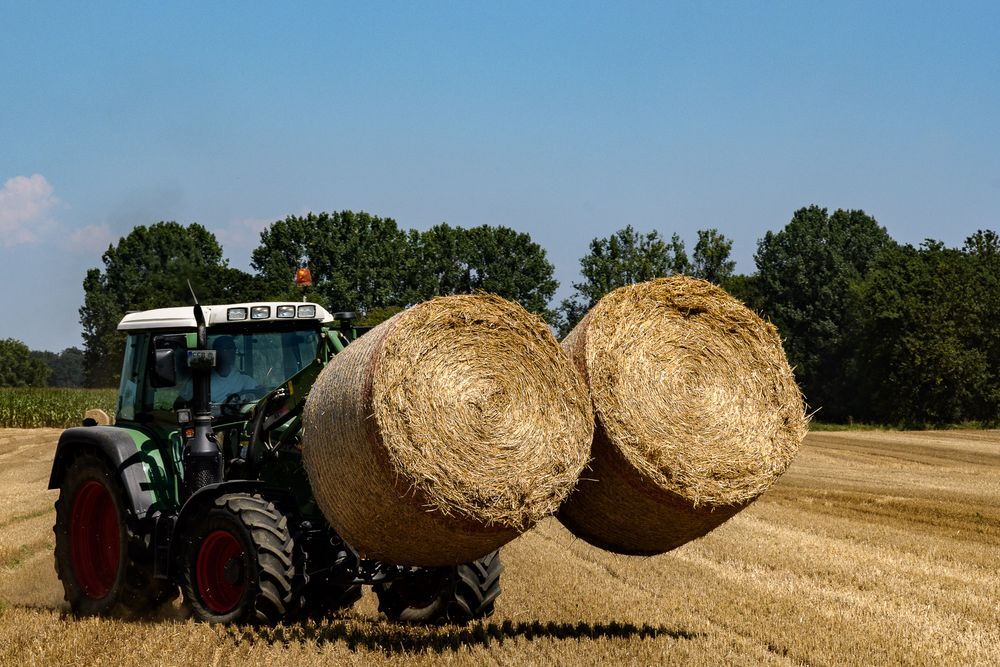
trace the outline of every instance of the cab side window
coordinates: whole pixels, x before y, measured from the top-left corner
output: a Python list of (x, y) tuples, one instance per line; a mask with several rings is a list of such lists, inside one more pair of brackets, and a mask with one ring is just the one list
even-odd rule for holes
[(143, 336), (138, 334), (131, 334), (127, 338), (120, 384), (116, 420), (133, 420), (135, 416), (137, 393), (139, 385), (139, 377), (142, 348)]
[(173, 347), (174, 385), (154, 387), (155, 357), (155, 348), (166, 349), (156, 335), (152, 339), (147, 360), (147, 369), (143, 393), (142, 412), (151, 416), (154, 422), (176, 424), (176, 408), (189, 404), (193, 392), (189, 366), (187, 366), (185, 349), (178, 347)]

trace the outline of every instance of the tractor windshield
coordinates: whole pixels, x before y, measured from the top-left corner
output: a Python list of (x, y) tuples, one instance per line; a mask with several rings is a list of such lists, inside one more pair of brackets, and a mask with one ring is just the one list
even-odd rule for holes
[(306, 366), (315, 358), (319, 339), (318, 331), (291, 331), (258, 333), (209, 335), (208, 345), (217, 351), (216, 367), (212, 374), (212, 402), (223, 402), (229, 395), (248, 389), (270, 391)]
[[(211, 390), (210, 399), (213, 414), (217, 416), (238, 416), (245, 406), (252, 404), (312, 362), (316, 358), (320, 333), (315, 330), (294, 330), (290, 331), (243, 331), (209, 332), (208, 347), (216, 351), (216, 365), (211, 374)], [(177, 382), (173, 387), (155, 388), (147, 381), (144, 404), (147, 410), (154, 412), (171, 412), (178, 407), (189, 404), (193, 396), (193, 384), (190, 371), (179, 354), (177, 366)]]

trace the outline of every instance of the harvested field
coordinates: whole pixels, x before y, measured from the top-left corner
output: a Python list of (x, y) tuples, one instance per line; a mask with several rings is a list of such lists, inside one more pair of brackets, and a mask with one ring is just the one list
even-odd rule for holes
[(811, 433), (788, 473), (755, 504), (707, 536), (662, 556), (639, 558), (609, 555), (573, 537), (551, 519), (504, 548), (504, 590), (492, 620), (460, 628), (411, 628), (380, 621), (370, 594), (347, 615), (321, 623), (255, 630), (194, 624), (177, 607), (154, 621), (75, 619), (65, 614), (51, 556), (54, 493), (45, 490), (57, 430), (0, 430), (0, 664), (232, 665), (557, 663), (562, 664), (1000, 664), (1000, 575), (995, 563), (1000, 549), (1000, 431)]

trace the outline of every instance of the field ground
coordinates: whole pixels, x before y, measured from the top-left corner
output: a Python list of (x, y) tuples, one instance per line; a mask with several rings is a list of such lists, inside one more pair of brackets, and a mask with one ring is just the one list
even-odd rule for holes
[(346, 615), (320, 623), (257, 630), (199, 624), (186, 620), (177, 605), (152, 622), (73, 617), (66, 613), (52, 563), (53, 492), (45, 490), (57, 429), (0, 431), (0, 665), (97, 664), (132, 665), (495, 664), (1000, 664), (1000, 431), (813, 433), (788, 473), (761, 500), (710, 535), (670, 553), (647, 559), (616, 556), (587, 546), (551, 519), (505, 548), (504, 590), (492, 620), (462, 628), (411, 628), (380, 621), (370, 593)]

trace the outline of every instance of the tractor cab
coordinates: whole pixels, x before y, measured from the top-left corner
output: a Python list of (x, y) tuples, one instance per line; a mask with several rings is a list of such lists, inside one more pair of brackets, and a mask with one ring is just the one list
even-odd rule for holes
[(194, 368), (210, 368), (209, 404), (214, 425), (244, 421), (252, 408), (258, 401), (319, 358), (329, 355), (322, 343), (330, 335), (329, 328), (336, 319), (318, 304), (262, 302), (203, 307), (208, 340), (201, 350), (197, 341), (197, 323), (191, 308), (166, 308), (127, 314), (117, 328), (127, 334), (122, 376), (116, 413), (116, 423), (134, 422), (159, 431), (175, 430), (178, 426), (178, 410), (182, 419), (194, 400)]
[[(357, 333), (349, 325), (354, 313), (331, 314), (315, 303), (259, 302), (188, 308), (166, 308), (127, 314), (117, 327), (127, 335), (115, 425), (144, 433), (170, 459), (175, 497), (182, 502), (204, 486), (235, 479), (265, 479), (278, 473), (282, 466), (262, 464), (265, 457), (273, 461), (287, 460), (290, 467), (299, 467), (298, 439), (305, 396), (325, 363)], [(303, 503), (309, 502), (305, 483), (284, 486), (297, 490)], [(330, 327), (339, 318), (341, 331)]]

